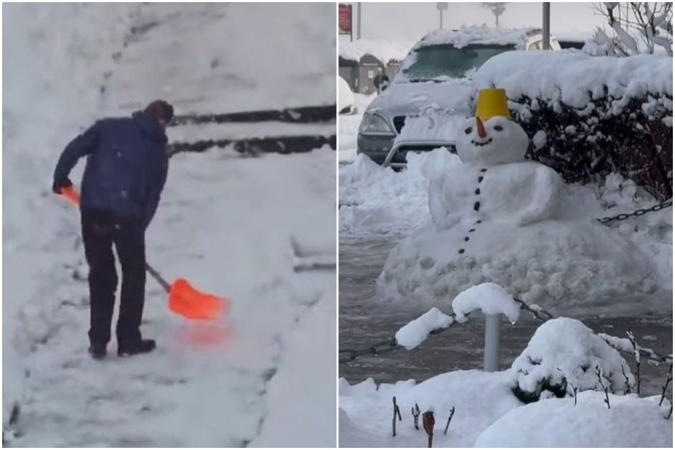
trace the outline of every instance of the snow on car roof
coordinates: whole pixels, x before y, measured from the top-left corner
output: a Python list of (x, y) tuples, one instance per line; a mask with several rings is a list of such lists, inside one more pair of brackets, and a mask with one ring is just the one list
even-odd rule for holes
[(414, 46), (413, 50), (429, 46), (450, 44), (457, 48), (461, 48), (471, 44), (515, 45), (518, 48), (522, 48), (527, 37), (534, 34), (541, 33), (540, 29), (534, 28), (512, 29), (496, 29), (484, 25), (480, 26), (465, 26), (457, 30), (436, 30), (427, 34)]
[(339, 56), (345, 60), (358, 61), (365, 55), (369, 54), (377, 58), (385, 64), (392, 60), (401, 61), (413, 46), (414, 41), (395, 41), (378, 40), (361, 39), (351, 42), (341, 42), (339, 46)]

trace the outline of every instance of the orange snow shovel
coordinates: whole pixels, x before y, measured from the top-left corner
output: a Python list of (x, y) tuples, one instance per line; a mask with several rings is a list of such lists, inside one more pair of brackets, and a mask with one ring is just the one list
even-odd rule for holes
[[(162, 286), (169, 296), (169, 309), (175, 313), (190, 319), (201, 320), (210, 320), (217, 319), (224, 315), (229, 308), (229, 299), (219, 297), (198, 291), (186, 280), (182, 278), (178, 278), (170, 285), (156, 270), (146, 263), (146, 269), (151, 276)], [(81, 196), (71, 187), (61, 189), (61, 194), (73, 203), (78, 204)]]

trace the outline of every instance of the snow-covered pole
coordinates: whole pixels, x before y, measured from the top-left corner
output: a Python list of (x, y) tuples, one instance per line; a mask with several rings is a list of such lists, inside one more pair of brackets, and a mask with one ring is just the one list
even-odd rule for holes
[(550, 50), (550, 2), (543, 2), (543, 50)]
[(466, 322), (468, 314), (476, 310), (481, 310), (486, 317), (485, 324), (484, 368), (485, 372), (494, 372), (500, 370), (501, 324), (501, 316), (505, 315), (513, 325), (518, 320), (520, 307), (511, 294), (497, 284), (489, 282), (473, 286), (462, 292), (453, 299), (452, 304), (456, 320), (460, 323)]
[(499, 371), (500, 360), (501, 332), (501, 314), (486, 314), (485, 333), (484, 360), (484, 370), (487, 372), (492, 372)]

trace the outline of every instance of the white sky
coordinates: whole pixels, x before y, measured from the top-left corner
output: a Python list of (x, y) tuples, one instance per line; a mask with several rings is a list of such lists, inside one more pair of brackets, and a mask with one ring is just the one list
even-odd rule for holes
[[(402, 40), (418, 40), (429, 31), (439, 28), (439, 13), (436, 2), (396, 3), (364, 3), (362, 5), (362, 38), (371, 39)], [(603, 17), (595, 14), (591, 3), (573, 3), (551, 2), (551, 33), (561, 32), (580, 31), (592, 32), (596, 27), (604, 25)], [(449, 2), (447, 11), (443, 13), (443, 28), (457, 28), (464, 24), (470, 25), (483, 23), (493, 27), (495, 22), (493, 13), (479, 3), (457, 2)], [(522, 27), (531, 26), (542, 27), (542, 2), (515, 3), (506, 4), (506, 10), (500, 17), (500, 27)], [(356, 3), (353, 7), (354, 39), (356, 39)], [(341, 36), (340, 39), (349, 40), (349, 36)]]

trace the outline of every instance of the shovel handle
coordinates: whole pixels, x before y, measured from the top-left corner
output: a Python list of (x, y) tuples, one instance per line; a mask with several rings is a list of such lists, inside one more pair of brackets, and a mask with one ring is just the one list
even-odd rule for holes
[[(146, 269), (150, 274), (163, 288), (168, 294), (171, 288), (170, 284), (153, 268), (146, 262)], [(66, 187), (61, 189), (60, 194), (70, 201), (75, 204), (80, 204), (80, 196), (78, 192), (74, 190), (72, 186), (70, 187)]]
[(152, 267), (146, 262), (146, 269), (151, 276), (162, 286), (164, 290), (168, 293), (170, 292), (171, 288), (170, 284)]

